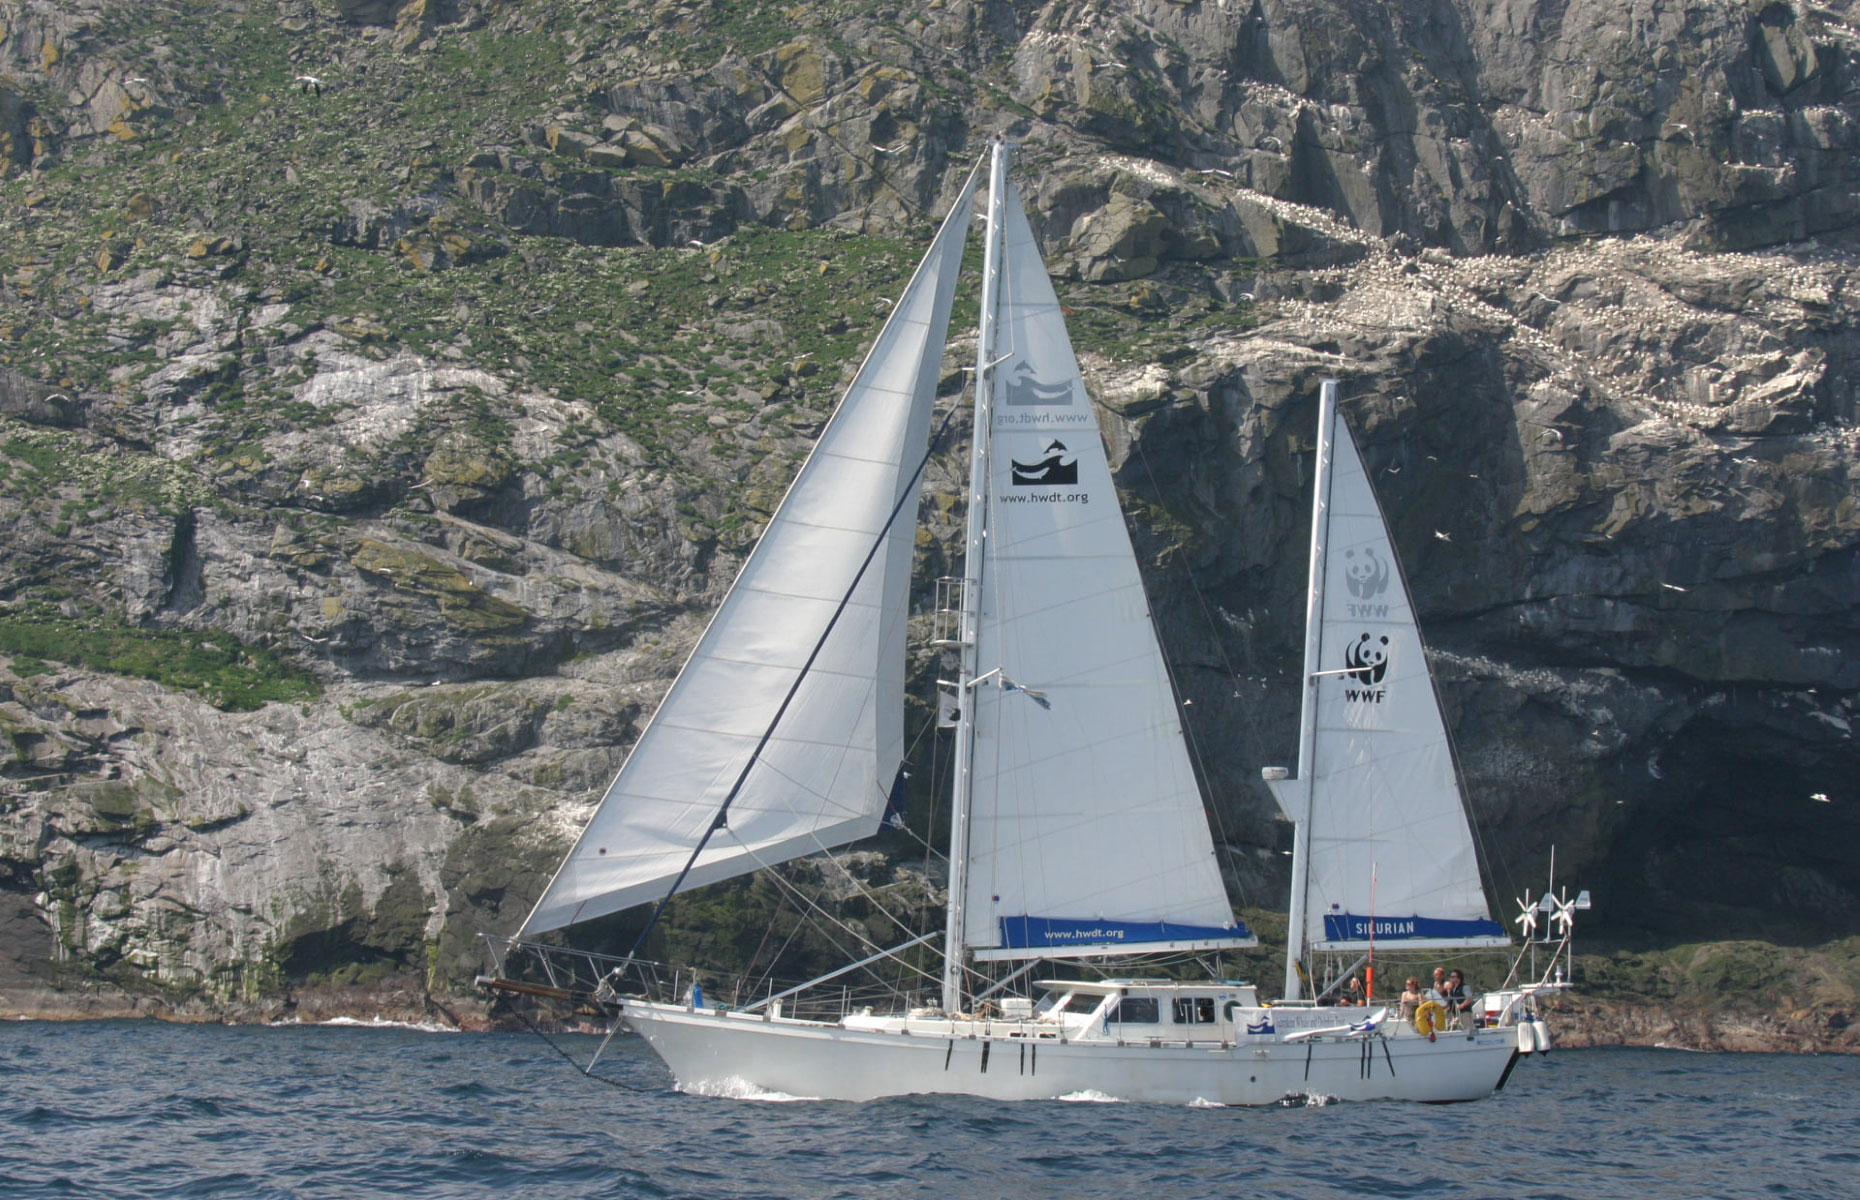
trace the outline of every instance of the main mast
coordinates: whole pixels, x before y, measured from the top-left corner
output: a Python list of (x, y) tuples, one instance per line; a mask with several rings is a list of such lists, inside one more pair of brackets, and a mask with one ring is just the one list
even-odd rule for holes
[(1289, 789), (1294, 825), (1294, 839), (1283, 998), (1294, 1001), (1302, 996), (1299, 966), (1305, 955), (1316, 716), (1320, 677), (1333, 437), (1338, 388), (1337, 380), (1324, 380), (1321, 385), (1314, 477), (1300, 735), (1295, 781)]
[(973, 749), (973, 691), (976, 673), (982, 574), (984, 568), (995, 349), (1000, 268), (1001, 218), (1005, 200), (1009, 147), (998, 140), (992, 146), (989, 198), (985, 230), (980, 322), (974, 382), (972, 446), (961, 604), (954, 777), (952, 787), (947, 916), (942, 1006), (947, 1013), (961, 1011), (963, 995), (965, 897)]

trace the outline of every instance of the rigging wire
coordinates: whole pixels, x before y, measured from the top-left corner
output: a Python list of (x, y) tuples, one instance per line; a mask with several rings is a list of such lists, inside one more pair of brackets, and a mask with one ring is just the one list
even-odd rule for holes
[[(930, 748), (931, 765), (930, 796), (926, 819), (926, 836), (920, 836), (906, 825), (907, 832), (921, 843), (924, 849), (923, 870), (926, 879), (931, 878), (934, 865), (940, 859), (945, 866), (946, 896), (949, 882), (955, 873), (946, 851), (940, 855), (930, 838), (938, 826), (938, 802), (944, 791), (943, 769), (947, 765), (950, 777), (949, 787), (953, 794), (954, 777), (959, 768), (952, 747), (946, 764), (944, 755), (938, 753), (944, 740), (933, 736)], [(966, 392), (969, 396), (970, 430), (971, 441), (975, 435), (973, 415), (979, 400), (979, 378), (970, 373)], [(938, 914), (927, 889), (919, 913), (919, 920), (926, 927), (933, 926)], [(945, 428), (965, 406), (959, 393), (945, 419)], [(948, 481), (966, 495), (959, 464)], [(928, 724), (934, 732), (941, 715), (941, 687), (937, 686), (937, 714)], [(967, 605), (967, 564), (965, 559), (962, 604)], [(970, 703), (970, 697), (963, 696), (958, 688), (954, 703), (960, 706)], [(942, 950), (946, 958), (951, 948), (944, 946)], [(946, 659), (947, 650), (938, 659)]]
[[(933, 805), (936, 791), (938, 765), (937, 742), (932, 735), (936, 732), (938, 717), (934, 715), (921, 724), (915, 737), (905, 750), (903, 758), (907, 764), (912, 760), (912, 756), (926, 747), (927, 742), (930, 767), (930, 786)], [(900, 810), (898, 823), (893, 827), (926, 848), (925, 870), (927, 875), (931, 859), (936, 853), (933, 845), (909, 826), (908, 822), (902, 819), (902, 810)]]
[(585, 1069), (573, 1055), (557, 1043), (531, 1019), (521, 1006), (513, 1009), (529, 1030), (546, 1043), (584, 1078), (623, 1090), (641, 1093), (657, 1092), (663, 1089), (640, 1087), (609, 1076), (595, 1074), (592, 1070), (592, 1063)]
[(924, 848), (925, 852), (925, 873), (928, 874), (930, 866), (936, 862), (947, 863), (947, 855), (928, 840), (907, 825), (897, 827), (899, 831)]
[[(788, 905), (788, 897), (784, 894), (770, 917), (761, 940), (747, 962), (743, 978), (749, 979), (753, 978), (754, 968), (774, 931), (778, 920)], [(753, 997), (755, 990), (767, 982), (781, 956), (792, 942), (802, 924), (798, 922), (782, 946), (770, 960), (768, 971), (760, 979), (754, 979), (748, 993)], [(740, 984), (731, 1002), (740, 1004), (743, 992)]]
[[(900, 962), (903, 960), (829, 912), (763, 861), (751, 848), (738, 841), (737, 845), (777, 886), (788, 890), (799, 903), (852, 938), (856, 944), (872, 952), (881, 953)], [(840, 868), (878, 912), (904, 932), (914, 932), (910, 926), (888, 911), (877, 897), (864, 887), (863, 883), (830, 853), (826, 858)], [(835, 942), (833, 948), (841, 954), (847, 954), (846, 948)], [(919, 968), (911, 966), (927, 979), (936, 979)]]

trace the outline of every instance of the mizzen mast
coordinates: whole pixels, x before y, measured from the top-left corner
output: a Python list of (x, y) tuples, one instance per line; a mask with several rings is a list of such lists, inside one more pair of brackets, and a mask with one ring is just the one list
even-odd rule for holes
[(1326, 379), (1321, 385), (1312, 512), (1299, 745), (1295, 777), (1287, 781), (1283, 768), (1268, 768), (1262, 773), (1294, 824), (1294, 837), (1283, 998), (1295, 1001), (1303, 996), (1299, 969), (1306, 951), (1306, 912), (1309, 888), (1310, 834), (1316, 724), (1320, 676), (1332, 457), (1332, 440), (1339, 382)]

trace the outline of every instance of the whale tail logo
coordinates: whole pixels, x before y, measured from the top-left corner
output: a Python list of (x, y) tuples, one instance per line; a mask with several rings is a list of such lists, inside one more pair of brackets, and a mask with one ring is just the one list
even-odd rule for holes
[(1076, 455), (1071, 454), (1062, 442), (1054, 440), (1043, 450), (1044, 457), (1035, 463), (1025, 464), (1017, 460), (1010, 460), (1013, 486), (1077, 485), (1078, 481), (1078, 463)]

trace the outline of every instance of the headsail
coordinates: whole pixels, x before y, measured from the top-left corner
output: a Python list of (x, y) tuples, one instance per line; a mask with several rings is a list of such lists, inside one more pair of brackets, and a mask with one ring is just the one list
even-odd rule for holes
[(1490, 918), (1452, 752), (1405, 583), (1377, 500), (1347, 424), (1333, 406), (1325, 407), (1334, 417), (1327, 512), (1310, 795), (1306, 944), (1317, 950), (1367, 946), (1373, 921), (1375, 942), (1393, 945), (1464, 946), (1508, 944), (1502, 928)]
[(1016, 193), (1008, 188), (992, 420), (992, 471), (976, 662), (981, 682), (973, 697), (975, 739), (963, 939), (979, 958), (1049, 957), (1254, 944), (1228, 904), (1170, 685), (1097, 425), (1046, 269)]
[[(901, 757), (906, 623), (915, 529), (914, 502), (976, 180), (971, 176), (856, 377), (718, 611), (575, 846), (521, 929), (526, 936), (610, 913), (661, 896), (690, 859), (844, 599), (846, 607), (731, 805), (726, 826), (715, 833), (680, 888), (710, 883), (876, 833)], [(882, 534), (884, 539), (862, 577), (858, 572)], [(902, 500), (903, 516), (885, 527)]]

